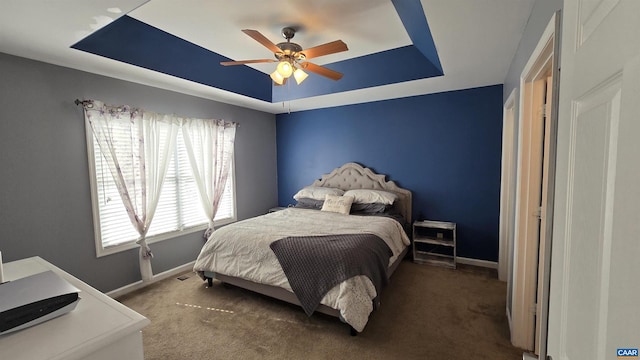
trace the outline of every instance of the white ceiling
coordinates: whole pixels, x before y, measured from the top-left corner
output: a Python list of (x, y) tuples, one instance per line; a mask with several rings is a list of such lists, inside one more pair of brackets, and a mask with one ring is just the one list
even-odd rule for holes
[[(411, 41), (390, 0), (288, 0), (272, 1), (250, 0), (150, 0), (2, 0), (0, 4), (0, 52), (148, 85), (273, 113), (283, 113), (283, 104), (265, 102), (73, 49), (69, 47), (94, 31), (125, 14), (217, 53), (235, 60), (270, 58), (272, 54), (260, 44), (240, 31), (246, 28), (258, 30), (275, 43), (284, 41), (279, 32), (285, 26), (295, 25), (301, 28), (293, 40), (306, 48), (341, 39), (348, 45), (349, 51), (317, 58), (312, 61), (320, 65), (409, 45)], [(445, 76), (295, 100), (286, 106), (294, 111), (373, 101), (498, 84), (503, 83), (535, 0), (421, 0)], [(258, 64), (255, 68), (266, 73), (272, 72), (274, 64)]]

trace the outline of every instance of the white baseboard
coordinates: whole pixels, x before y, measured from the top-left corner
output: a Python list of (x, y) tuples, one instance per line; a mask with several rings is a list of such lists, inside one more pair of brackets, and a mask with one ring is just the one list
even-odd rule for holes
[(457, 263), (475, 266), (489, 268), (494, 269), (498, 269), (498, 263), (493, 261), (482, 260), (469, 258), (459, 257), (457, 257), (456, 261), (458, 262)]
[(191, 262), (155, 275), (151, 281), (144, 282), (141, 280), (136, 282), (111, 291), (105, 294), (112, 298), (117, 298), (124, 295), (147, 286), (156, 282), (182, 273), (189, 270), (192, 270), (195, 263), (195, 260)]

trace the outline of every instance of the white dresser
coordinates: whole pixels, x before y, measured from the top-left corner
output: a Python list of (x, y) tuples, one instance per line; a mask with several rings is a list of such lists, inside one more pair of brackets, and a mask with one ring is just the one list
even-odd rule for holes
[(4, 280), (9, 281), (51, 270), (82, 291), (79, 295), (81, 299), (73, 311), (48, 321), (20, 331), (0, 336), (0, 359), (20, 360), (24, 359), (35, 360), (50, 359), (135, 360), (144, 358), (141, 329), (150, 323), (148, 319), (58, 268), (39, 257), (34, 257), (4, 264)]

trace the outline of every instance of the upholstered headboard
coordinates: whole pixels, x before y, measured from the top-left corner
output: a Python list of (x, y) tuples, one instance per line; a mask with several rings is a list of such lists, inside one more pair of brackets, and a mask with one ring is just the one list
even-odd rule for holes
[(359, 189), (378, 189), (393, 192), (399, 196), (394, 206), (410, 224), (412, 220), (412, 195), (411, 191), (399, 187), (392, 181), (386, 181), (386, 176), (374, 173), (371, 169), (362, 166), (356, 163), (347, 163), (327, 174), (324, 174), (321, 178), (315, 181), (311, 186), (317, 186), (337, 188), (344, 190)]

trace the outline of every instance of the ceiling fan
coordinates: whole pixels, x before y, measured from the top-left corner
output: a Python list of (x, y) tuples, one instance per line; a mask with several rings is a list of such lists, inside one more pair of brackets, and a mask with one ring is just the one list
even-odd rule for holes
[(294, 37), (296, 30), (292, 27), (286, 27), (282, 29), (282, 35), (287, 41), (275, 44), (268, 39), (257, 30), (244, 29), (243, 32), (273, 52), (276, 59), (262, 59), (220, 62), (224, 66), (239, 65), (255, 63), (259, 63), (278, 62), (277, 68), (270, 76), (276, 85), (284, 85), (288, 79), (292, 74), (299, 85), (308, 75), (303, 69), (334, 80), (338, 80), (342, 78), (343, 74), (333, 70), (305, 61), (309, 59), (340, 52), (348, 50), (347, 46), (343, 41), (338, 40), (306, 49), (303, 49), (300, 45), (289, 41)]

